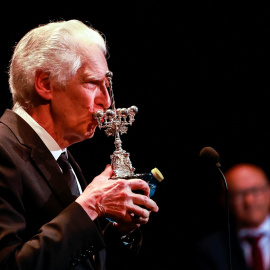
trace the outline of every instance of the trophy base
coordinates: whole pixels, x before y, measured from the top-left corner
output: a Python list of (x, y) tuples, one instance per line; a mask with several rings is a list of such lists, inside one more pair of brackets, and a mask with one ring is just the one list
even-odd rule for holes
[(134, 174), (135, 168), (133, 167), (132, 166), (129, 156), (130, 154), (124, 150), (121, 149), (120, 151), (114, 151), (114, 153), (110, 156), (111, 160), (111, 164), (113, 169), (113, 174), (111, 178), (112, 179), (125, 178), (129, 178), (133, 176)]

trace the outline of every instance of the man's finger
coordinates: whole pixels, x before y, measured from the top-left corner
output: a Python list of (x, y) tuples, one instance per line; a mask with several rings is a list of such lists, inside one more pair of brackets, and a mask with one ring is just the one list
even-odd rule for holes
[(153, 200), (148, 197), (144, 195), (138, 194), (134, 194), (132, 197), (134, 205), (135, 204), (140, 205), (145, 207), (149, 210), (154, 212), (158, 212), (159, 209), (157, 205)]
[(133, 207), (132, 207), (127, 211), (134, 214), (134, 216), (138, 216), (139, 217), (148, 219), (150, 215), (150, 211), (141, 207), (137, 205), (133, 205)]
[(150, 189), (148, 183), (141, 179), (130, 179), (132, 180), (127, 180), (129, 181), (129, 185), (131, 189), (131, 190), (135, 191), (133, 190), (139, 190), (143, 191), (143, 193), (147, 196), (149, 196), (150, 192)]

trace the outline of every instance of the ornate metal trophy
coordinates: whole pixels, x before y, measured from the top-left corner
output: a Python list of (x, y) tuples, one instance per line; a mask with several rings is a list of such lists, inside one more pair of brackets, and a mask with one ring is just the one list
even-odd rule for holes
[[(108, 90), (110, 95), (111, 101), (111, 109), (109, 109), (105, 112), (101, 111), (97, 111), (94, 116), (98, 123), (98, 127), (101, 129), (105, 129), (106, 136), (115, 136), (114, 144), (116, 149), (110, 157), (113, 170), (113, 174), (112, 179), (125, 178), (123, 179), (138, 178), (142, 178), (150, 184), (151, 181), (148, 174), (134, 174), (135, 169), (132, 165), (130, 160), (129, 153), (122, 149), (122, 142), (120, 138), (120, 135), (127, 133), (128, 127), (130, 125), (135, 121), (135, 116), (139, 110), (136, 106), (132, 106), (128, 108), (122, 108), (116, 109), (112, 87), (112, 81), (113, 73), (109, 71), (106, 74), (109, 84)], [(159, 170), (155, 168), (151, 171), (151, 175), (159, 182), (163, 180), (163, 177)]]

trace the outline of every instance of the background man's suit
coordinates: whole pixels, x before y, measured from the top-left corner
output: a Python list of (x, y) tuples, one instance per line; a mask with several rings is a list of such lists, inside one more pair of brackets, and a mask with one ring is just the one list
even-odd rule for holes
[[(228, 263), (227, 240), (227, 234), (222, 231), (217, 231), (202, 240), (198, 245), (197, 249), (196, 264), (197, 264), (196, 269), (199, 270), (228, 270)], [(232, 269), (243, 270), (248, 270), (244, 257), (242, 249), (241, 249), (239, 241), (236, 236), (236, 233), (232, 232), (231, 235), (231, 243), (232, 265)]]

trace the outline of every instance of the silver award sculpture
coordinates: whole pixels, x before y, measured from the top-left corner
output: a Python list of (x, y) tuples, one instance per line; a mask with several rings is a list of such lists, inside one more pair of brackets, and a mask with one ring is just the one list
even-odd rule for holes
[(98, 123), (98, 127), (101, 129), (105, 129), (106, 136), (115, 136), (115, 140), (114, 143), (116, 148), (112, 155), (110, 156), (111, 160), (111, 164), (113, 169), (113, 174), (112, 179), (123, 178), (128, 178), (134, 175), (135, 168), (133, 167), (129, 157), (129, 153), (122, 149), (122, 143), (120, 135), (127, 133), (128, 125), (132, 125), (135, 120), (134, 118), (136, 113), (138, 112), (138, 108), (136, 106), (132, 106), (129, 108), (124, 108), (116, 109), (112, 87), (112, 79), (113, 73), (109, 71), (105, 74), (108, 79), (109, 85), (108, 89), (111, 99), (111, 109), (109, 109), (105, 112), (101, 111), (97, 111), (94, 116)]
[(161, 173), (157, 168), (152, 169), (151, 173), (143, 174), (134, 174), (135, 169), (132, 165), (130, 160), (129, 153), (122, 149), (122, 142), (120, 138), (120, 135), (127, 133), (128, 127), (130, 125), (132, 125), (135, 120), (135, 116), (139, 110), (136, 106), (132, 106), (128, 108), (122, 108), (116, 109), (112, 87), (112, 80), (113, 74), (110, 70), (106, 74), (109, 83), (108, 90), (110, 95), (111, 101), (111, 108), (104, 112), (100, 110), (95, 113), (93, 117), (97, 120), (99, 129), (105, 129), (106, 136), (115, 136), (114, 144), (116, 149), (110, 157), (113, 170), (113, 174), (111, 179), (116, 179), (121, 178), (123, 179), (140, 178), (144, 179), (149, 185), (151, 190), (153, 190), (150, 196), (153, 196), (157, 183), (162, 181), (164, 177)]

